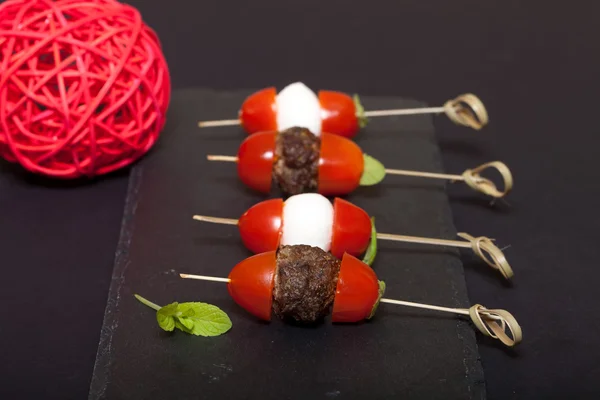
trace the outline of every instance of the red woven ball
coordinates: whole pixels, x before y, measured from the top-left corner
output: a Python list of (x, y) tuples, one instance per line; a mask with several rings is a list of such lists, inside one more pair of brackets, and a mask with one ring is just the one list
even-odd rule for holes
[(165, 123), (171, 88), (168, 68), (157, 36), (142, 20), (140, 13), (133, 7), (111, 0), (10, 0), (0, 4), (0, 156), (11, 162), (18, 162), (29, 171), (58, 178), (72, 178), (105, 174), (128, 165), (141, 157), (155, 144)]

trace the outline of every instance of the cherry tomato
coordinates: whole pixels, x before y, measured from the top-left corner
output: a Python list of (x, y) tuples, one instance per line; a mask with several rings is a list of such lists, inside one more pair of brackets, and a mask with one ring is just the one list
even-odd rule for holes
[(330, 251), (336, 258), (342, 258), (343, 254), (346, 252), (354, 256), (358, 256), (364, 253), (369, 244), (371, 235), (371, 223), (369, 215), (361, 208), (347, 201), (340, 198), (334, 198), (334, 214), (331, 247)]
[(354, 101), (351, 97), (344, 93), (333, 91), (320, 91), (318, 94), (322, 112), (322, 131), (350, 138), (355, 136), (358, 131), (359, 127)]
[(283, 199), (279, 198), (265, 201), (258, 203), (250, 208), (243, 214), (239, 220), (238, 225), (243, 243), (249, 250), (255, 253), (259, 253), (276, 250), (278, 248), (282, 231)]
[(253, 315), (263, 320), (270, 321), (275, 273), (276, 269), (276, 255), (275, 251), (271, 251), (255, 255), (247, 258), (236, 265), (232, 270), (229, 275), (228, 291), (236, 303)]
[(248, 186), (260, 192), (267, 193), (270, 191), (272, 180), (272, 173), (274, 158), (276, 135), (277, 131), (266, 131), (253, 134), (245, 139), (240, 146), (237, 157), (237, 168), (240, 179)]
[(324, 195), (337, 195), (348, 194), (358, 187), (363, 172), (364, 162), (362, 150), (352, 141), (344, 137), (323, 132), (321, 135), (321, 144), (318, 174), (318, 192)]
[[(354, 142), (341, 136), (331, 134), (323, 132), (321, 136), (321, 145), (318, 172), (318, 185), (317, 192), (324, 195), (338, 195), (350, 193), (358, 187), (363, 172), (364, 162), (362, 151)], [(265, 131), (256, 133), (246, 138), (239, 147), (237, 165), (239, 177), (246, 185), (260, 192), (269, 193), (271, 188), (276, 138), (277, 131)]]
[(276, 107), (276, 98), (277, 92), (275, 87), (269, 87), (256, 92), (248, 97), (244, 102), (239, 112), (239, 118), (244, 129), (250, 134), (260, 131), (277, 130)]
[(373, 308), (379, 296), (379, 285), (377, 277), (375, 273), (370, 267), (353, 256), (346, 253), (342, 259), (333, 307), (332, 316), (332, 322), (359, 322), (369, 317)]

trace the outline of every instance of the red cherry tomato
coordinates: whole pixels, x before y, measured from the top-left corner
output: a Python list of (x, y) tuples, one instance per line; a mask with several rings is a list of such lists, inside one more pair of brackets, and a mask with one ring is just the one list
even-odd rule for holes
[(359, 127), (354, 101), (351, 97), (344, 93), (333, 91), (320, 91), (318, 95), (322, 112), (322, 131), (350, 138), (355, 136), (358, 131)]
[(379, 296), (379, 285), (377, 277), (374, 271), (366, 264), (354, 257), (346, 253), (342, 259), (333, 307), (332, 318), (332, 322), (358, 322), (368, 318)]
[(238, 225), (243, 243), (249, 250), (255, 253), (259, 253), (277, 250), (279, 244), (282, 231), (283, 199), (279, 198), (265, 201), (258, 203), (250, 208), (243, 214), (239, 220)]
[(276, 133), (278, 132), (272, 131), (266, 131), (264, 132), (259, 132), (247, 137), (240, 146), (237, 157), (237, 168), (240, 179), (248, 186), (260, 192), (267, 193), (270, 191), (272, 180), (272, 172), (274, 160)]
[(270, 321), (271, 317), (272, 297), (276, 267), (276, 253), (273, 251), (255, 255), (245, 259), (236, 265), (229, 274), (228, 290), (235, 302), (247, 311), (257, 317), (263, 320)]
[(331, 247), (330, 251), (336, 258), (342, 258), (343, 254), (346, 252), (354, 256), (358, 256), (365, 252), (369, 244), (371, 235), (371, 223), (369, 215), (361, 208), (347, 201), (337, 197), (334, 201), (334, 214)]
[(250, 134), (261, 131), (277, 130), (276, 107), (276, 98), (277, 92), (275, 87), (269, 87), (256, 92), (248, 97), (243, 103), (239, 112), (239, 118), (244, 129)]
[(318, 174), (318, 192), (324, 195), (341, 195), (350, 193), (358, 187), (363, 172), (364, 162), (362, 150), (352, 141), (342, 136), (321, 132), (321, 145)]

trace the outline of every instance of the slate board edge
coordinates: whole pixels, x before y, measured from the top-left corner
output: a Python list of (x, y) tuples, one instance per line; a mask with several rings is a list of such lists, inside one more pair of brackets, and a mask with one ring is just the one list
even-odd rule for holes
[[(142, 182), (143, 170), (143, 159), (131, 169), (129, 180), (119, 241), (115, 254), (115, 266), (113, 272), (105, 310), (105, 315), (101, 331), (97, 354), (91, 381), (88, 400), (102, 399), (110, 380), (110, 365), (112, 361), (111, 344), (119, 305), (122, 277), (129, 264), (128, 252), (134, 229), (133, 221), (139, 198), (139, 189)], [(458, 339), (463, 343), (464, 355), (465, 374), (472, 377), (474, 385), (469, 387), (470, 398), (484, 400), (486, 396), (486, 388), (483, 368), (474, 331), (469, 322), (458, 319), (456, 327)], [(459, 260), (464, 291), (464, 295), (457, 289), (455, 300), (459, 302), (469, 302), (465, 276), (462, 261)], [(449, 217), (448, 226), (451, 234), (457, 234), (447, 192), (444, 192), (445, 201), (445, 211)], [(177, 89), (177, 92), (200, 90), (218, 93), (233, 93), (240, 92), (226, 90), (218, 91), (200, 87)], [(440, 148), (436, 145), (436, 159), (439, 172), (445, 172)], [(435, 136), (436, 134), (435, 125), (431, 116), (427, 116), (430, 120)], [(471, 340), (465, 342), (465, 338), (471, 335)]]
[(115, 254), (115, 264), (112, 275), (99, 342), (96, 359), (93, 370), (88, 399), (101, 399), (110, 380), (110, 366), (113, 356), (111, 348), (113, 333), (117, 319), (116, 315), (119, 306), (122, 277), (129, 264), (129, 248), (134, 229), (133, 222), (138, 200), (139, 189), (142, 181), (143, 168), (140, 163), (132, 168), (130, 174), (119, 240)]
[[(484, 372), (479, 351), (476, 331), (469, 319), (457, 319), (457, 335), (459, 339), (463, 344), (464, 352), (463, 362), (465, 367), (465, 374), (472, 377), (475, 386), (469, 386), (469, 391), (472, 399), (479, 399), (483, 400), (487, 398)], [(471, 304), (469, 299), (463, 262), (459, 259), (457, 263), (460, 267), (461, 282), (463, 289), (455, 288), (455, 301), (459, 303)], [(445, 213), (451, 218), (447, 221), (449, 233), (454, 235), (458, 232), (454, 224), (454, 219), (447, 191), (443, 192), (446, 199), (444, 203)], [(444, 168), (439, 146), (437, 146), (437, 152), (436, 156), (439, 168), (442, 173), (446, 172)], [(471, 338), (465, 342), (465, 338)], [(456, 249), (458, 254), (460, 252)]]

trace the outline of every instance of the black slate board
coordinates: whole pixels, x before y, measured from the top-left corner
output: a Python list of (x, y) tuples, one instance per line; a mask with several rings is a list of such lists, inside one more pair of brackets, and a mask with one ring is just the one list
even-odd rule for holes
[[(285, 399), (378, 398), (485, 399), (485, 387), (474, 332), (469, 322), (458, 317), (382, 304), (374, 320), (358, 325), (331, 326), (328, 322), (316, 328), (290, 327), (276, 320), (268, 324), (260, 323), (231, 301), (224, 284), (179, 279), (178, 272), (226, 276), (235, 264), (251, 254), (241, 244), (236, 227), (204, 224), (192, 220), (193, 213), (237, 218), (250, 206), (266, 198), (245, 188), (238, 179), (234, 164), (207, 162), (206, 153), (234, 155), (245, 134), (237, 127), (198, 130), (198, 119), (233, 118), (244, 97), (252, 91), (225, 93), (191, 89), (174, 92), (167, 125), (160, 141), (152, 152), (132, 170), (124, 220), (89, 399), (151, 399), (244, 398)], [(387, 284), (386, 297), (456, 307), (469, 307), (460, 254), (452, 250), (381, 241), (374, 269)], [(361, 188), (346, 198), (376, 217), (379, 232), (453, 238), (455, 233), (443, 181), (388, 176), (380, 186)], [(355, 139), (364, 150), (390, 167), (430, 171), (443, 171), (431, 117), (425, 116), (374, 119)], [(166, 333), (157, 326), (154, 311), (137, 302), (134, 292), (162, 305), (175, 301), (203, 301), (217, 305), (230, 315), (234, 327), (227, 334), (214, 338), (193, 337), (180, 332)], [(412, 100), (363, 96), (366, 109), (424, 106)]]

